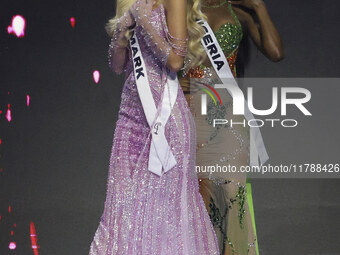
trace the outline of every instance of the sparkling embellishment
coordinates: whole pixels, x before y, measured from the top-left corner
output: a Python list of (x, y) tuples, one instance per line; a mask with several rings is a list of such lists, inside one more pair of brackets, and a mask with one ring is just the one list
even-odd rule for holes
[(246, 190), (245, 186), (239, 186), (237, 195), (236, 196), (238, 200), (239, 208), (239, 215), (238, 213), (239, 219), (239, 223), (241, 228), (243, 228), (243, 225), (245, 213), (245, 204), (246, 194)]
[[(235, 63), (237, 58), (238, 48), (241, 41), (243, 37), (242, 26), (232, 8), (232, 4), (228, 3), (228, 8), (230, 12), (236, 23), (236, 24), (231, 23), (227, 23), (223, 25), (214, 33), (218, 42), (226, 56), (228, 62), (231, 70), (234, 76), (236, 77), (236, 68)], [(190, 69), (186, 72), (182, 72), (182, 77), (187, 76), (190, 78), (200, 78), (207, 77), (206, 72), (208, 76), (209, 74), (208, 68), (203, 65), (193, 68)]]
[[(160, 177), (148, 171), (148, 162), (151, 139), (150, 129), (143, 110), (136, 86), (129, 45), (124, 48), (120, 47), (126, 31), (117, 29), (110, 44), (109, 55), (113, 71), (125, 71), (125, 81), (121, 97), (121, 103), (115, 129), (108, 173), (106, 198), (103, 212), (92, 242), (89, 255), (138, 255), (142, 254), (153, 255), (160, 254), (183, 255), (219, 255), (217, 239), (203, 200), (199, 192), (198, 177), (195, 171), (196, 153), (196, 126), (183, 93), (179, 92), (170, 116), (165, 128), (165, 135), (178, 164), (168, 172)], [(171, 46), (166, 39), (167, 29), (163, 5), (161, 4), (145, 17), (143, 13), (147, 8), (135, 7), (141, 15), (137, 17), (135, 30), (145, 63), (153, 98), (158, 106), (165, 88), (167, 74), (165, 65)], [(137, 4), (145, 4), (144, 0), (136, 0)]]
[[(216, 175), (212, 173), (208, 173), (204, 175), (199, 175), (199, 182), (201, 193), (207, 206), (208, 212), (218, 237), (220, 249), (220, 254), (229, 254), (238, 255), (243, 254), (256, 255), (256, 238), (252, 228), (252, 223), (249, 209), (247, 204), (246, 175), (230, 176), (229, 177)], [(195, 125), (207, 125), (208, 132), (202, 128), (202, 133), (197, 132), (197, 137), (200, 138), (196, 146), (198, 158), (203, 155), (199, 152), (215, 153), (213, 147), (217, 140), (222, 139), (221, 133), (226, 131), (225, 151), (219, 152), (217, 156), (209, 161), (209, 165), (216, 165), (225, 166), (235, 164), (240, 164), (245, 165), (249, 164), (249, 132), (234, 128), (227, 124), (216, 126), (215, 130), (210, 129), (213, 118), (228, 119), (232, 117), (227, 115), (229, 115), (232, 102), (222, 100), (224, 106), (214, 104), (212, 100), (207, 102), (207, 115), (205, 119), (198, 116), (198, 121)], [(215, 34), (218, 41), (226, 56), (229, 66), (235, 78), (237, 76), (235, 63), (237, 58), (238, 48), (243, 36), (242, 33), (242, 27), (230, 5), (228, 5), (232, 16), (235, 18), (236, 24), (226, 24), (220, 27)], [(182, 73), (182, 77), (191, 78), (197, 78), (206, 84), (212, 85), (220, 82), (213, 67), (201, 65)], [(193, 109), (199, 109), (195, 105), (194, 96), (190, 96), (190, 101)], [(233, 143), (227, 142), (233, 139)], [(193, 116), (196, 117), (195, 110)]]
[(228, 8), (234, 20), (235, 20), (236, 24), (231, 23), (227, 23), (221, 26), (215, 33), (215, 35), (224, 53), (226, 53), (228, 57), (229, 58), (235, 49), (237, 49), (243, 37), (242, 26), (239, 20), (234, 12), (230, 3), (228, 3)]

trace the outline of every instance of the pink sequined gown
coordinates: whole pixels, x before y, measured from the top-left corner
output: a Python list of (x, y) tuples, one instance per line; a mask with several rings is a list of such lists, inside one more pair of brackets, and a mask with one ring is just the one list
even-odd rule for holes
[[(121, 98), (121, 104), (115, 130), (109, 168), (106, 199), (104, 210), (90, 248), (90, 255), (215, 255), (219, 254), (217, 240), (202, 198), (199, 192), (198, 179), (195, 171), (196, 137), (195, 124), (182, 90), (178, 85), (178, 96), (170, 117), (166, 125), (166, 136), (177, 162), (176, 166), (160, 177), (147, 170), (150, 142), (149, 127), (137, 92), (130, 52), (129, 51), (124, 68), (126, 77)], [(136, 31), (148, 73), (149, 80), (154, 100), (158, 104), (166, 78), (165, 58), (157, 54), (157, 50), (148, 37), (141, 34), (142, 28), (137, 26)], [(156, 32), (164, 38), (167, 28), (165, 17), (165, 8), (161, 5), (153, 10), (149, 19)]]

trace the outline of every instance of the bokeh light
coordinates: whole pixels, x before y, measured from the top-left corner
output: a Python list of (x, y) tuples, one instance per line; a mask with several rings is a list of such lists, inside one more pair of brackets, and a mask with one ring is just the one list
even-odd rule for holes
[(25, 18), (20, 15), (17, 15), (12, 18), (12, 22), (10, 26), (8, 26), (7, 30), (9, 34), (13, 33), (14, 34), (18, 37), (24, 37), (25, 34), (26, 22)]

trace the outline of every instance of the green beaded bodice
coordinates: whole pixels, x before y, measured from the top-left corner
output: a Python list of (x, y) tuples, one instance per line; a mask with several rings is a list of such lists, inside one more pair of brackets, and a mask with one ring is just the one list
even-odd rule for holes
[[(237, 56), (237, 50), (241, 42), (243, 35), (242, 26), (237, 16), (233, 11), (231, 3), (227, 3), (229, 11), (234, 20), (235, 20), (236, 24), (228, 22), (224, 24), (220, 27), (214, 33), (219, 44), (222, 50), (225, 54), (231, 70), (236, 78), (236, 67), (235, 63)], [(202, 78), (205, 72), (204, 69), (209, 67), (205, 66), (203, 63), (198, 66), (185, 71), (181, 70), (179, 75), (183, 77), (187, 75), (191, 78)]]
[(214, 33), (224, 53), (227, 53), (227, 57), (229, 57), (238, 47), (242, 39), (243, 35), (242, 28), (241, 24), (233, 10), (231, 5), (232, 4), (228, 3), (228, 8), (232, 16), (236, 22), (236, 24), (231, 23), (227, 23), (223, 25), (215, 32)]

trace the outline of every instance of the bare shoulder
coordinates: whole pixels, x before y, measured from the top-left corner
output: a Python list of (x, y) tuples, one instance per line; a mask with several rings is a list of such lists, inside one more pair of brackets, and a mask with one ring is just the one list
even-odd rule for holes
[(240, 8), (233, 6), (233, 10), (237, 16), (242, 25), (247, 26), (251, 23), (255, 22), (254, 21), (251, 15), (247, 12)]
[(187, 1), (185, 0), (162, 0), (162, 2), (164, 6), (167, 11), (182, 11), (186, 12), (186, 7)]

